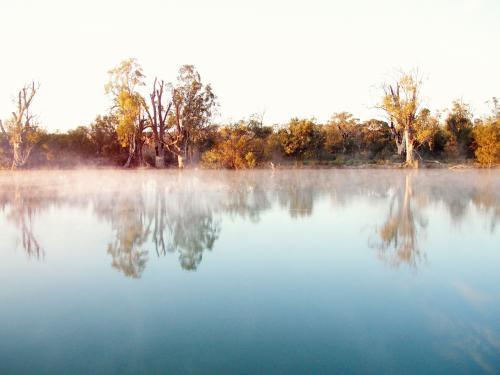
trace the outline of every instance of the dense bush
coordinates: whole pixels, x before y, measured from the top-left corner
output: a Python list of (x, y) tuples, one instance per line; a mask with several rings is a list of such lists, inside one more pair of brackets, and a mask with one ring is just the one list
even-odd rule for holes
[(304, 159), (318, 158), (320, 154), (324, 141), (322, 132), (318, 125), (312, 120), (294, 118), (283, 128), (278, 131), (278, 137), (285, 155), (300, 159)]
[(491, 167), (494, 164), (500, 163), (500, 120), (491, 120), (484, 123), (480, 123), (475, 126), (473, 133), (476, 148), (475, 155), (480, 164)]
[(220, 128), (217, 134), (214, 146), (203, 154), (202, 159), (206, 166), (219, 168), (240, 169), (253, 168), (260, 162), (264, 160), (266, 136), (270, 133), (262, 133), (257, 129), (250, 127), (243, 123)]

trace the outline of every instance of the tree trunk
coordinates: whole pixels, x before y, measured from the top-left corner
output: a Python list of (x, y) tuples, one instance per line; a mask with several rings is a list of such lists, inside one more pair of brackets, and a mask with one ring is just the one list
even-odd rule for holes
[(156, 147), (155, 166), (155, 168), (164, 168), (165, 166), (165, 151), (162, 144), (158, 144)]
[(156, 156), (155, 159), (155, 168), (164, 168), (165, 166), (165, 158), (161, 156)]
[(183, 154), (184, 162), (185, 164), (189, 164), (190, 161), (189, 156), (189, 152), (188, 148), (189, 146), (187, 141), (185, 141), (183, 149)]
[(177, 156), (178, 162), (178, 167), (179, 169), (183, 169), (187, 160), (187, 141), (185, 141), (180, 144), (182, 145)]
[(124, 168), (129, 168), (131, 164), (133, 157), (134, 153), (132, 149), (133, 147), (130, 143), (129, 147), (128, 158), (125, 164), (124, 163)]
[(22, 168), (26, 163), (29, 157), (31, 150), (30, 146), (25, 146), (22, 140), (22, 135), (16, 136), (16, 139), (12, 142), (13, 158), (11, 169), (14, 170), (18, 168)]
[(400, 140), (399, 141), (396, 137), (396, 143), (397, 151), (398, 155), (402, 155), (402, 154), (405, 150), (405, 138), (404, 138)]
[(146, 166), (146, 163), (144, 159), (143, 152), (143, 147), (144, 143), (139, 137), (138, 139), (135, 147), (136, 151), (135, 159), (138, 166), (142, 167)]
[(131, 166), (132, 162), (135, 157), (136, 151), (136, 138), (134, 134), (129, 141), (128, 158), (125, 164), (124, 163), (124, 168), (128, 168)]
[(13, 159), (11, 169), (13, 170), (17, 169), (20, 165), (20, 157), (19, 153), (20, 151), (20, 147), (19, 143), (15, 142), (13, 142)]
[(179, 169), (183, 169), (184, 167), (184, 158), (180, 153), (178, 156), (178, 167)]
[(413, 144), (413, 140), (411, 139), (411, 135), (409, 129), (405, 129), (404, 132), (404, 138), (406, 146), (406, 162), (407, 166), (412, 166), (414, 165)]

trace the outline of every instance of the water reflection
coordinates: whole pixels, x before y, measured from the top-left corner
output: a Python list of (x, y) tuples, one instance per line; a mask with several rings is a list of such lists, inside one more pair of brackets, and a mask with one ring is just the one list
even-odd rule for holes
[(219, 236), (220, 228), (220, 222), (214, 218), (211, 208), (204, 205), (198, 205), (196, 201), (191, 194), (177, 194), (172, 197), (173, 204), (166, 204), (166, 196), (161, 190), (157, 190), (155, 206), (154, 207), (154, 232), (153, 239), (157, 255), (165, 255), (169, 252), (178, 254), (181, 267), (186, 270), (196, 270), (202, 259), (203, 252), (207, 250), (212, 250), (215, 242)]
[(114, 234), (114, 241), (108, 245), (107, 253), (112, 257), (112, 267), (118, 270), (128, 277), (139, 278), (144, 270), (148, 259), (148, 252), (146, 248), (151, 231), (151, 222), (147, 217), (142, 199), (132, 199), (125, 197), (111, 200), (110, 205), (104, 204), (105, 210), (102, 214), (111, 224), (112, 230)]
[[(392, 266), (406, 265), (416, 269), (426, 258), (426, 250), (422, 240), (432, 219), (433, 208), (444, 207), (454, 225), (460, 226), (464, 219), (476, 212), (485, 220), (491, 233), (495, 233), (500, 214), (500, 174), (493, 172), (469, 171), (460, 173), (448, 171), (334, 171), (308, 170), (304, 171), (215, 172), (211, 171), (168, 172), (161, 174), (154, 172), (106, 171), (84, 172), (35, 172), (22, 174), (0, 174), (0, 216), (18, 230), (17, 242), (29, 257), (42, 260), (45, 248), (36, 235), (35, 222), (49, 208), (71, 207), (82, 210), (89, 208), (96, 219), (110, 226), (110, 240), (105, 250), (111, 258), (111, 266), (128, 277), (140, 279), (151, 257), (166, 257), (175, 253), (182, 269), (194, 271), (200, 266), (205, 252), (213, 250), (223, 230), (224, 220), (241, 219), (257, 224), (264, 213), (284, 210), (294, 220), (308, 220), (314, 216), (314, 206), (319, 202), (329, 201), (331, 214), (335, 215), (338, 207), (349, 209), (362, 200), (367, 208), (373, 205), (380, 206), (378, 218), (373, 222), (377, 239), (370, 234), (367, 242), (376, 248), (381, 259)], [(364, 215), (363, 208), (358, 205), (359, 217)]]
[(389, 197), (389, 211), (388, 216), (383, 225), (379, 230), (380, 242), (378, 246), (380, 257), (392, 265), (398, 266), (404, 263), (415, 269), (424, 256), (419, 247), (419, 239), (422, 235), (427, 225), (427, 221), (419, 211), (417, 206), (412, 201), (413, 197), (412, 180), (412, 173), (404, 175), (404, 183), (402, 187), (400, 183), (394, 188)]
[(39, 260), (44, 258), (44, 250), (40, 245), (35, 233), (33, 222), (34, 216), (42, 209), (43, 201), (32, 194), (29, 186), (24, 186), (16, 183), (3, 185), (0, 191), (0, 209), (4, 214), (7, 221), (15, 225), (19, 231), (19, 240), (23, 249), (28, 256)]

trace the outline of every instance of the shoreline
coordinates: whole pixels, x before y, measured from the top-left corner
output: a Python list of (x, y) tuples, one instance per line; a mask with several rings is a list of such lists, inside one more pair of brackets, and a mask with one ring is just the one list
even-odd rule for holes
[(85, 170), (124, 170), (137, 171), (170, 170), (168, 171), (179, 170), (234, 171), (269, 170), (337, 170), (343, 169), (346, 170), (425, 170), (433, 169), (464, 170), (493, 170), (500, 169), (500, 165), (484, 166), (478, 163), (473, 162), (457, 163), (436, 162), (424, 162), (412, 167), (406, 166), (405, 163), (386, 163), (382, 164), (372, 163), (346, 164), (335, 164), (316, 162), (287, 163), (283, 164), (265, 165), (259, 165), (253, 168), (239, 169), (215, 168), (199, 165), (185, 166), (182, 170), (173, 165), (163, 168), (156, 168), (152, 166), (127, 167), (112, 165), (103, 165), (83, 164), (72, 166), (60, 166), (40, 167), (24, 168), (20, 169), (0, 168), (0, 172), (14, 172), (19, 173), (33, 171), (62, 171)]

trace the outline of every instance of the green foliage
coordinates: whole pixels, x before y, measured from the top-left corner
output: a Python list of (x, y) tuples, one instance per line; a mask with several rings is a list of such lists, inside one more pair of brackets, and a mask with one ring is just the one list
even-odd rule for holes
[(8, 138), (6, 134), (2, 133), (0, 133), (0, 168), (7, 168), (11, 162), (12, 157)]
[(387, 123), (379, 120), (372, 119), (361, 124), (360, 125), (360, 142), (359, 149), (366, 154), (369, 159), (381, 158), (384, 159), (388, 158), (395, 153), (395, 149), (390, 129)]
[(93, 123), (90, 126), (89, 134), (97, 156), (108, 157), (112, 157), (120, 153), (121, 149), (118, 139), (116, 130), (117, 126), (117, 118), (112, 115), (106, 115), (104, 116), (97, 116)]
[(172, 150), (181, 156), (187, 153), (187, 148), (191, 145), (198, 143), (203, 142), (204, 134), (205, 130), (210, 126), (209, 122), (217, 105), (216, 98), (210, 84), (204, 85), (201, 80), (201, 76), (193, 65), (185, 65), (180, 68), (176, 84), (172, 88), (172, 100), (173, 110), (167, 122), (172, 125), (173, 131), (167, 133), (168, 140), (167, 142), (174, 146)]
[(116, 119), (111, 116), (99, 116), (88, 126), (81, 126), (63, 133), (44, 133), (33, 153), (30, 163), (33, 166), (39, 166), (46, 165), (60, 167), (65, 167), (83, 164), (114, 164), (125, 157), (123, 150), (118, 143), (115, 130), (116, 124)]
[(132, 58), (121, 61), (120, 64), (114, 68), (108, 71), (109, 79), (108, 83), (105, 86), (105, 90), (106, 94), (111, 94), (114, 99), (118, 98), (122, 91), (126, 91), (130, 94), (136, 92), (138, 87), (145, 85), (144, 80), (145, 76), (142, 69), (137, 60)]

